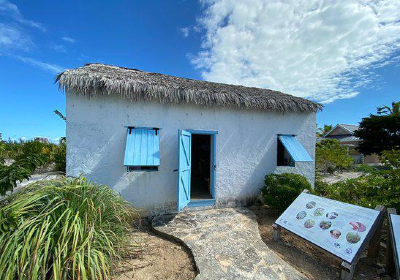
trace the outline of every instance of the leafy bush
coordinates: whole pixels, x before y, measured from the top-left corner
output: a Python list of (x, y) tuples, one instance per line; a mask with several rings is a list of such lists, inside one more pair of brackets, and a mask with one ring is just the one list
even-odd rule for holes
[(382, 152), (380, 158), (381, 162), (387, 167), (390, 169), (399, 169), (400, 167), (400, 149), (395, 150), (395, 149), (391, 150), (387, 150)]
[(52, 159), (55, 164), (55, 169), (58, 171), (66, 172), (66, 143), (64, 142), (60, 142), (60, 144), (54, 147), (52, 155)]
[(265, 186), (261, 189), (262, 193), (265, 203), (270, 206), (280, 211), (285, 210), (304, 189), (312, 190), (311, 185), (304, 176), (298, 174), (288, 173), (281, 174), (268, 174), (265, 178)]
[(15, 162), (8, 166), (1, 162), (0, 163), (0, 195), (3, 196), (9, 191), (13, 192), (13, 189), (17, 186), (17, 182), (21, 182), (25, 179), (28, 179), (34, 171), (34, 170), (40, 166), (45, 162), (45, 158), (41, 155), (31, 155), (24, 158), (17, 159)]
[(370, 208), (374, 208), (378, 205), (382, 205), (388, 207), (393, 207), (400, 211), (400, 170), (396, 169), (397, 170), (385, 170), (373, 173), (354, 179), (349, 179), (331, 184), (332, 185), (319, 181), (316, 182), (315, 193), (322, 196), (337, 200)]
[(353, 166), (352, 170), (359, 172), (367, 173), (371, 173), (384, 170), (387, 170), (388, 168), (384, 166), (380, 165), (372, 165), (362, 164), (358, 164)]
[(10, 159), (14, 159), (19, 155), (22, 153), (21, 146), (23, 144), (22, 140), (21, 142), (9, 141), (8, 142), (4, 141), (0, 141), (0, 157), (4, 159), (6, 158)]
[(0, 279), (110, 279), (110, 270), (128, 249), (126, 236), (131, 230), (131, 222), (135, 215), (134, 209), (110, 188), (93, 184), (82, 178), (66, 179), (59, 181), (43, 181), (35, 183), (5, 199), (0, 207), (0, 268)]
[(46, 143), (34, 140), (24, 141), (18, 141), (20, 142), (11, 141), (7, 142), (3, 141), (0, 142), (0, 157), (5, 158), (16, 160), (31, 156), (36, 156), (41, 155), (45, 161), (43, 164), (49, 163), (53, 161), (52, 155), (52, 151), (58, 146), (53, 143)]
[(330, 184), (327, 183), (319, 179), (318, 178), (315, 182), (314, 192), (319, 195), (322, 196), (328, 196), (330, 191)]
[(326, 173), (332, 173), (337, 170), (341, 171), (350, 168), (353, 162), (352, 157), (348, 155), (345, 147), (340, 146), (340, 142), (335, 139), (325, 139), (320, 142), (316, 144), (316, 169), (321, 172)]
[[(66, 162), (66, 144), (63, 138), (59, 145), (51, 143), (43, 143), (39, 141), (19, 141), (21, 142), (8, 141), (10, 142), (0, 141), (0, 195), (4, 195), (7, 191), (11, 191), (16, 187), (17, 183), (29, 178), (36, 169), (54, 161), (56, 170), (65, 172)], [(12, 159), (14, 162), (10, 165), (5, 165), (5, 159)]]
[(45, 155), (45, 149), (51, 145), (53, 144), (48, 143), (44, 143), (39, 141), (29, 140), (31, 141), (22, 142), (21, 146), (20, 153), (19, 155), (15, 157), (15, 159), (19, 159), (19, 158), (33, 155), (37, 155), (40, 154)]

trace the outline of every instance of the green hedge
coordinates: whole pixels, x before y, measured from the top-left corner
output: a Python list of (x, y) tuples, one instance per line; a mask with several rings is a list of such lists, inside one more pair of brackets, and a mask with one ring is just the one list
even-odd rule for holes
[(315, 185), (315, 193), (318, 195), (345, 202), (371, 208), (374, 208), (378, 205), (382, 205), (386, 207), (393, 207), (400, 211), (400, 169), (395, 169), (393, 170), (385, 170), (371, 173), (361, 177), (353, 179), (349, 179), (331, 184), (331, 185), (318, 180)]
[(288, 173), (281, 174), (268, 174), (265, 178), (265, 186), (261, 189), (264, 201), (267, 205), (280, 211), (284, 211), (295, 199), (304, 189), (309, 189), (307, 190), (312, 191), (311, 185), (304, 176), (298, 174)]

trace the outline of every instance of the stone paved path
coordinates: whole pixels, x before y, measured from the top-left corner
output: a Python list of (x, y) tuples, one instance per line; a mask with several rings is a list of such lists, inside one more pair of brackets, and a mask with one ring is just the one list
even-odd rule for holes
[(193, 254), (199, 273), (195, 280), (240, 279), (285, 279), (290, 280), (307, 279), (267, 247), (260, 237), (255, 214), (248, 209), (224, 208), (190, 212), (182, 212), (178, 214), (160, 216), (153, 219), (152, 226), (158, 232), (177, 239), (186, 244)]

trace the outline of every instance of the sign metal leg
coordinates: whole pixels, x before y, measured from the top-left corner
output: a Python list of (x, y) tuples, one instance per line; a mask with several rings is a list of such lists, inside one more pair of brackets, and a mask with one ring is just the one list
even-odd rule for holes
[(341, 276), (341, 280), (349, 280), (353, 279), (355, 268), (356, 264), (358, 260), (356, 260), (351, 264), (347, 262), (342, 262), (341, 267), (342, 265)]
[(388, 235), (386, 244), (387, 248), (385, 259), (386, 259), (386, 271), (389, 275), (395, 271), (395, 264), (393, 254), (393, 249), (394, 251), (392, 239), (393, 238), (391, 230), (390, 221), (390, 215), (392, 214), (396, 215), (396, 209), (394, 208), (389, 208), (387, 209), (388, 221), (388, 230), (387, 228)]
[(276, 224), (273, 224), (274, 231), (273, 234), (273, 239), (274, 241), (278, 241), (280, 239), (281, 235), (281, 227)]
[(379, 253), (380, 245), (381, 231), (383, 223), (383, 213), (385, 209), (385, 207), (380, 205), (374, 209), (380, 211), (382, 214), (380, 219), (376, 227), (375, 232), (372, 237), (369, 243), (367, 257), (370, 258), (375, 259), (378, 257)]

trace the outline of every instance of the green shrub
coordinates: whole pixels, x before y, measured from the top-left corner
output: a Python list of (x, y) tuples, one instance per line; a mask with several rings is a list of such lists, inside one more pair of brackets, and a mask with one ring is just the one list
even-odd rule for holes
[(315, 190), (316, 194), (336, 200), (358, 205), (365, 207), (374, 208), (378, 205), (382, 205), (388, 207), (393, 207), (400, 211), (400, 170), (397, 169), (393, 170), (389, 170), (377, 171), (367, 175), (358, 178), (346, 180), (334, 183), (330, 185), (319, 181), (317, 181)]
[(395, 149), (391, 150), (386, 150), (381, 153), (380, 159), (383, 164), (390, 169), (399, 169), (400, 167), (400, 149), (395, 150)]
[(385, 169), (380, 166), (373, 166), (365, 164), (357, 164), (359, 165), (355, 165), (353, 169), (354, 171), (366, 173), (372, 173), (376, 171), (378, 171), (383, 169)]
[(23, 158), (18, 159), (9, 166), (4, 165), (4, 163), (0, 161), (0, 195), (3, 196), (9, 191), (12, 192), (15, 187), (17, 186), (17, 182), (21, 182), (25, 179), (29, 179), (29, 178), (37, 167), (44, 165), (45, 159), (42, 155), (30, 155)]
[[(4, 195), (8, 191), (13, 191), (17, 184), (19, 182), (30, 177), (36, 169), (48, 164), (54, 162), (56, 170), (59, 171), (65, 172), (66, 166), (66, 146), (65, 139), (62, 139), (58, 145), (51, 143), (44, 143), (37, 141), (22, 141), (18, 142), (8, 141), (10, 142), (0, 141), (0, 195)], [(15, 161), (9, 166), (5, 166), (5, 159), (11, 159)]]
[(14, 159), (18, 160), (29, 156), (35, 156), (42, 155), (45, 162), (45, 163), (49, 163), (51, 160), (50, 153), (51, 149), (55, 146), (55, 144), (49, 143), (44, 143), (39, 141), (31, 140), (30, 141), (22, 142), (18, 152)]
[(262, 189), (262, 193), (264, 201), (267, 205), (280, 211), (284, 211), (304, 189), (312, 190), (311, 185), (304, 176), (296, 174), (288, 173), (281, 174), (268, 174), (265, 178), (265, 185)]
[(53, 181), (43, 181), (35, 183), (3, 200), (0, 209), (0, 253), (0, 279), (110, 279), (110, 270), (127, 250), (127, 234), (132, 230), (131, 223), (136, 214), (133, 208), (110, 188), (93, 184), (82, 178)]
[(317, 179), (315, 182), (314, 192), (321, 196), (327, 196), (329, 194), (330, 190), (330, 185), (327, 183), (321, 180)]
[(55, 169), (58, 171), (66, 172), (66, 143), (64, 142), (60, 142), (60, 144), (54, 147), (53, 151), (52, 152), (52, 160), (55, 164)]

